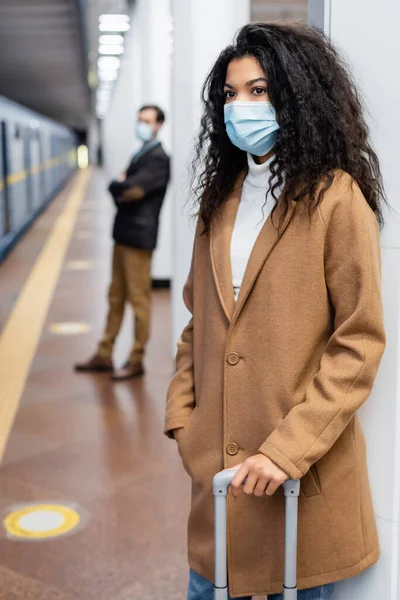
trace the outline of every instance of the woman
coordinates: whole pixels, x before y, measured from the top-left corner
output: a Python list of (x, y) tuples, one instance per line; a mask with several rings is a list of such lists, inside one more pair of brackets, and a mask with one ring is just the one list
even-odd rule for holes
[(334, 582), (357, 575), (379, 560), (379, 547), (366, 465), (365, 444), (356, 411), (370, 394), (385, 344), (381, 302), (378, 222), (382, 223), (383, 186), (377, 158), (370, 146), (358, 93), (339, 55), (320, 32), (304, 27), (256, 23), (242, 28), (234, 44), (223, 50), (204, 85), (205, 106), (196, 163), (204, 165), (198, 184), (199, 214), (191, 271), (184, 292), (185, 303), (193, 316), (178, 345), (177, 370), (169, 388), (165, 432), (176, 439), (183, 463), (192, 480), (192, 506), (189, 523), (190, 600), (212, 599), (213, 561), (213, 515), (212, 476), (222, 469), (241, 465), (228, 500), (228, 574), (231, 597), (242, 598), (268, 594), (276, 600), (282, 597), (283, 563), (284, 499), (280, 486), (287, 478), (302, 479), (299, 512), (298, 576), (299, 600), (330, 599)]

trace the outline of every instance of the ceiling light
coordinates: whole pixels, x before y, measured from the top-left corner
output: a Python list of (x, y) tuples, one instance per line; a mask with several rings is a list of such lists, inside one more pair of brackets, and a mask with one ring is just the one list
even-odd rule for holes
[(111, 90), (113, 87), (113, 83), (109, 82), (100, 82), (97, 88), (99, 90)]
[(99, 53), (103, 55), (118, 55), (123, 54), (124, 50), (124, 49), (123, 45), (100, 45), (99, 48)]
[(117, 21), (121, 22), (122, 21), (129, 22), (130, 19), (128, 15), (124, 14), (110, 14), (104, 13), (99, 16), (99, 20), (100, 22), (111, 21)]
[(101, 22), (99, 25), (99, 29), (102, 33), (103, 32), (117, 33), (129, 31), (130, 27), (129, 23), (121, 21), (122, 22)]
[(99, 71), (98, 77), (99, 75), (99, 80), (104, 81), (115, 81), (117, 78), (117, 73), (114, 71)]
[(123, 36), (121, 35), (115, 34), (117, 35), (101, 35), (99, 38), (99, 44), (101, 45), (105, 44), (114, 45), (123, 44), (124, 40)]
[(110, 95), (101, 95), (97, 94), (96, 98), (97, 102), (102, 103), (107, 103), (110, 101), (111, 97)]
[(98, 71), (99, 75), (106, 73), (107, 74), (112, 74), (117, 75), (118, 71), (117, 69), (111, 67), (107, 67), (103, 68), (103, 67), (98, 69), (100, 70)]
[(105, 57), (100, 57), (97, 62), (99, 69), (118, 69), (120, 66), (120, 60), (118, 57), (108, 56), (103, 56)]
[(125, 14), (102, 14), (99, 18), (99, 27), (100, 31), (119, 32), (128, 31), (130, 27), (129, 22), (129, 16)]

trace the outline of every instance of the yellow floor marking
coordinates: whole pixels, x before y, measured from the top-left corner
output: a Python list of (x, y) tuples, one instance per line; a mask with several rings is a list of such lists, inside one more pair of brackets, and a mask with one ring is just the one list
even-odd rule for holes
[(55, 323), (50, 325), (49, 330), (52, 333), (59, 335), (75, 335), (85, 333), (89, 330), (89, 326), (87, 323), (79, 322), (66, 322), (62, 323)]
[(38, 257), (0, 337), (0, 460), (1, 460), (14, 420), (41, 334), (44, 323), (63, 263), (66, 252), (71, 238), (90, 174), (90, 170), (80, 171), (77, 176), (64, 208), (48, 237), (42, 250)]
[(46, 539), (60, 536), (73, 530), (79, 525), (81, 519), (79, 513), (70, 507), (63, 505), (43, 504), (41, 505), (29, 505), (19, 509), (7, 515), (3, 521), (3, 525), (10, 536), (19, 538), (32, 539)]
[(93, 261), (79, 260), (70, 260), (72, 261), (68, 261), (65, 265), (66, 269), (72, 271), (81, 271), (88, 270), (92, 269), (93, 265)]

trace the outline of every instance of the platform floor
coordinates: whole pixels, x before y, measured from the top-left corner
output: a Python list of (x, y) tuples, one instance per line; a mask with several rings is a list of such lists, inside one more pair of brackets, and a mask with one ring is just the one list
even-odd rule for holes
[[(152, 336), (148, 351), (146, 377), (140, 380), (115, 384), (105, 375), (78, 375), (73, 372), (71, 364), (92, 354), (103, 326), (106, 308), (106, 293), (110, 275), (112, 205), (105, 189), (106, 180), (100, 171), (79, 172), (27, 234), (0, 268), (0, 357), (13, 357), (13, 363), (4, 361), (0, 381), (0, 441), (5, 447), (0, 470), (0, 510), (3, 518), (13, 504), (34, 502), (57, 502), (76, 503), (84, 516), (81, 526), (69, 535), (48, 541), (16, 541), (7, 537), (3, 527), (0, 533), (0, 600), (184, 600), (187, 581), (186, 544), (186, 523), (189, 501), (189, 481), (182, 469), (175, 445), (162, 435), (165, 393), (172, 372), (169, 292), (164, 290), (154, 291)], [(116, 351), (116, 363), (126, 360), (131, 339), (132, 316), (128, 313)], [(51, 326), (60, 323), (80, 323), (84, 332), (71, 334), (67, 325), (67, 336), (52, 332)], [(29, 355), (37, 328), (39, 338), (33, 357)], [(42, 256), (46, 241), (51, 244), (47, 258)], [(65, 256), (60, 245), (63, 238), (67, 248)], [(49, 292), (51, 277), (55, 284), (54, 293)], [(62, 267), (57, 281), (57, 263)], [(45, 315), (42, 324), (37, 314)]]

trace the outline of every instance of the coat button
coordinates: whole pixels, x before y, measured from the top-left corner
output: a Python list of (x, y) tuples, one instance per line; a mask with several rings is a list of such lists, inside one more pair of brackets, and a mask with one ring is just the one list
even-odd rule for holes
[(239, 449), (238, 445), (235, 443), (229, 443), (227, 447), (227, 453), (232, 456), (234, 456), (238, 453)]
[(229, 353), (228, 360), (227, 358), (229, 364), (232, 365), (236, 365), (239, 363), (240, 359), (240, 357), (238, 353), (234, 352), (230, 354)]

